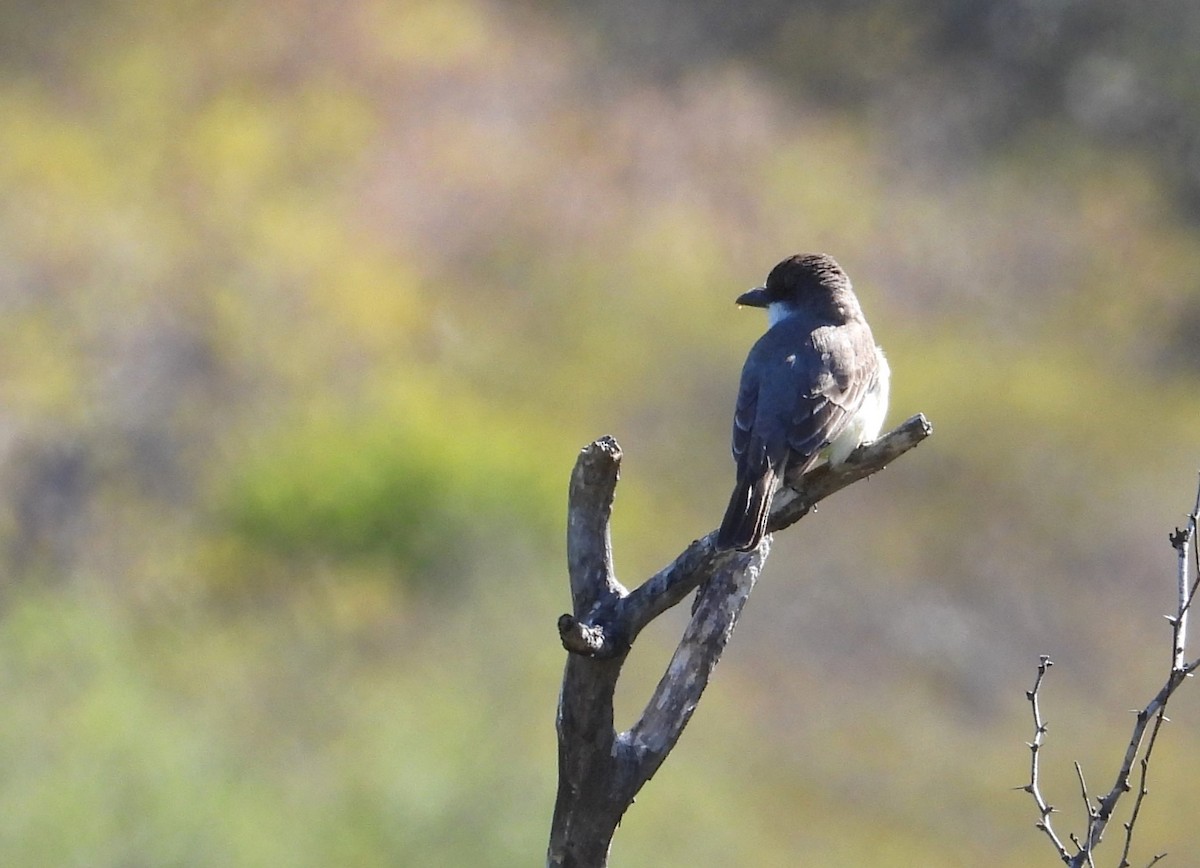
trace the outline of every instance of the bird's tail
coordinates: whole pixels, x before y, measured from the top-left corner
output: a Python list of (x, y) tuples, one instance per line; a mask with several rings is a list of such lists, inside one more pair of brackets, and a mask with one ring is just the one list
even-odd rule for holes
[(739, 480), (733, 492), (716, 539), (716, 547), (720, 550), (736, 549), (745, 552), (756, 548), (765, 534), (768, 517), (774, 494), (776, 474), (769, 466), (761, 475)]

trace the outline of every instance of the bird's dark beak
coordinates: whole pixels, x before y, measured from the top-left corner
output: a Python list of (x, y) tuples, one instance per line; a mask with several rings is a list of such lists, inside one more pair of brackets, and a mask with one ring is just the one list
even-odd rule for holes
[(766, 288), (760, 286), (745, 292), (736, 299), (736, 304), (741, 305), (762, 308), (768, 307), (770, 302), (767, 296)]

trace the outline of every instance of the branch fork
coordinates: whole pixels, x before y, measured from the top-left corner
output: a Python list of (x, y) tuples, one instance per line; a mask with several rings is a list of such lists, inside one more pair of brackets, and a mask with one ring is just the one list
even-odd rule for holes
[[(1047, 803), (1041, 791), (1039, 776), (1039, 756), (1047, 730), (1040, 712), (1039, 693), (1048, 668), (1053, 665), (1047, 656), (1041, 655), (1034, 686), (1026, 695), (1032, 706), (1035, 729), (1034, 741), (1029, 744), (1032, 757), (1029, 783), (1020, 788), (1033, 797), (1040, 816), (1035, 828), (1045, 833), (1063, 862), (1073, 868), (1094, 865), (1094, 855), (1122, 796), (1134, 789), (1131, 783), (1135, 762), (1139, 768), (1139, 781), (1129, 819), (1122, 824), (1125, 834), (1119, 868), (1127, 868), (1135, 825), (1148, 792), (1147, 781), (1152, 753), (1162, 726), (1168, 719), (1165, 714), (1168, 702), (1177, 688), (1200, 667), (1200, 658), (1186, 662), (1188, 615), (1200, 584), (1200, 554), (1194, 546), (1200, 509), (1200, 491), (1198, 487), (1196, 502), (1183, 529), (1176, 529), (1169, 539), (1178, 556), (1177, 605), (1175, 614), (1165, 616), (1172, 629), (1171, 664), (1164, 684), (1144, 708), (1134, 709), (1135, 723), (1113, 786), (1093, 803), (1088, 794), (1081, 767), (1076, 762), (1075, 767), (1087, 816), (1087, 830), (1082, 838), (1072, 833), (1069, 838), (1076, 850), (1073, 854), (1065, 847), (1049, 819), (1055, 809)], [(1165, 857), (1165, 852), (1154, 855), (1149, 865), (1153, 865)], [(1194, 560), (1195, 578), (1189, 577)]]
[[(714, 531), (692, 542), (674, 561), (630, 591), (616, 579), (613, 563), (610, 520), (622, 455), (614, 438), (602, 437), (581, 450), (571, 477), (567, 527), (567, 552), (572, 611), (557, 620), (560, 639), (568, 654), (558, 708), (559, 784), (547, 857), (548, 867), (601, 868), (606, 864), (612, 835), (633, 797), (662, 764), (691, 718), (769, 554), (770, 537), (751, 552), (717, 551)], [(919, 414), (878, 440), (860, 448), (836, 469), (823, 465), (802, 476), (789, 473), (774, 500), (767, 532), (783, 530), (802, 518), (824, 498), (880, 470), (929, 436), (933, 427)], [(638, 721), (628, 730), (617, 734), (613, 725), (613, 696), (623, 663), (639, 633), (654, 619), (696, 591), (691, 617), (672, 659)]]

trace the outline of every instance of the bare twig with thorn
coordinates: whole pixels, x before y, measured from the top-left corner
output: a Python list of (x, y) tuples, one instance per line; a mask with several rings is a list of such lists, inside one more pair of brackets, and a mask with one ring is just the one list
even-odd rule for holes
[[(1132, 843), (1133, 831), (1145, 798), (1148, 794), (1147, 781), (1150, 760), (1157, 737), (1162, 724), (1168, 720), (1161, 711), (1155, 718), (1155, 724), (1150, 736), (1146, 751), (1140, 762), (1140, 772), (1138, 790), (1129, 820), (1123, 824), (1125, 832), (1125, 840), (1119, 868), (1128, 868), (1131, 864), (1128, 858)], [(1166, 856), (1165, 852), (1156, 856), (1151, 864)]]
[[(1200, 658), (1187, 662), (1188, 615), (1200, 584), (1200, 554), (1194, 546), (1200, 509), (1200, 490), (1198, 486), (1196, 502), (1183, 529), (1176, 529), (1169, 539), (1179, 557), (1176, 613), (1166, 618), (1172, 626), (1171, 664), (1165, 683), (1145, 707), (1135, 711), (1136, 721), (1113, 786), (1093, 803), (1089, 796), (1081, 767), (1076, 762), (1075, 767), (1088, 817), (1086, 833), (1082, 839), (1072, 833), (1068, 838), (1079, 851), (1071, 855), (1051, 825), (1050, 816), (1054, 811), (1041, 792), (1039, 777), (1039, 755), (1047, 729), (1040, 712), (1039, 690), (1051, 661), (1044, 655), (1040, 656), (1037, 676), (1033, 689), (1026, 694), (1033, 708), (1035, 736), (1030, 746), (1032, 755), (1030, 783), (1022, 788), (1032, 795), (1039, 811), (1038, 828), (1047, 834), (1063, 862), (1074, 868), (1094, 865), (1093, 856), (1122, 796), (1132, 790), (1131, 779), (1135, 762), (1140, 763), (1138, 789), (1128, 821), (1124, 823), (1125, 837), (1119, 868), (1128, 868), (1134, 828), (1148, 793), (1147, 781), (1152, 753), (1163, 724), (1169, 721), (1165, 714), (1168, 701), (1178, 687), (1200, 667)], [(1166, 856), (1160, 852), (1150, 862), (1151, 867)], [(1195, 579), (1189, 573), (1193, 559), (1196, 566)]]
[(1047, 727), (1040, 712), (1039, 694), (1042, 683), (1049, 668), (1055, 664), (1047, 655), (1041, 655), (1034, 686), (1026, 695), (1031, 705), (1035, 728), (1033, 741), (1028, 743), (1031, 753), (1030, 782), (1022, 788), (1033, 796), (1041, 818), (1036, 826), (1048, 836), (1065, 863), (1070, 859), (1070, 854), (1053, 828), (1051, 817), (1056, 809), (1045, 800), (1040, 787), (1040, 777), (1039, 754), (1043, 745)]

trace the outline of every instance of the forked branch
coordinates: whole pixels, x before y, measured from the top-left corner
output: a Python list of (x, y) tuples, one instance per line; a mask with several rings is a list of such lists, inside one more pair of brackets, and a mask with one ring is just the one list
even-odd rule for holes
[[(685, 728), (726, 645), (770, 549), (769, 539), (752, 552), (717, 551), (714, 532), (693, 542), (667, 566), (630, 592), (615, 577), (609, 527), (621, 457), (617, 441), (605, 436), (582, 450), (572, 474), (568, 512), (568, 563), (573, 612), (558, 619), (559, 636), (568, 655), (558, 709), (559, 782), (547, 858), (548, 866), (598, 868), (605, 865), (613, 832), (637, 792), (659, 768)], [(929, 436), (933, 429), (920, 414), (873, 443), (860, 448), (835, 470), (822, 465), (801, 478), (790, 474), (775, 499), (768, 531), (779, 531), (795, 523), (824, 498), (876, 472)], [(616, 733), (613, 722), (613, 696), (623, 663), (638, 634), (654, 619), (698, 589), (691, 618), (670, 663), (638, 721), (626, 732)]]
[[(1084, 835), (1069, 835), (1076, 852), (1070, 852), (1054, 829), (1051, 819), (1055, 809), (1047, 803), (1041, 789), (1039, 773), (1039, 758), (1047, 730), (1040, 711), (1039, 693), (1048, 668), (1052, 663), (1046, 655), (1041, 656), (1034, 686), (1027, 694), (1033, 710), (1035, 733), (1031, 746), (1031, 779), (1022, 789), (1031, 794), (1039, 812), (1037, 828), (1047, 835), (1062, 861), (1073, 868), (1095, 865), (1094, 855), (1123, 795), (1133, 789), (1131, 782), (1135, 765), (1139, 766), (1137, 791), (1128, 820), (1124, 823), (1125, 837), (1119, 868), (1128, 868), (1134, 828), (1148, 792), (1147, 783), (1152, 753), (1166, 716), (1167, 704), (1175, 691), (1200, 665), (1200, 658), (1186, 662), (1188, 616), (1200, 583), (1200, 556), (1194, 554), (1200, 503), (1200, 490), (1198, 486), (1196, 502), (1183, 529), (1176, 529), (1169, 537), (1178, 557), (1177, 594), (1176, 612), (1166, 617), (1172, 628), (1171, 662), (1164, 684), (1150, 701), (1136, 713), (1135, 723), (1114, 782), (1109, 791), (1094, 801), (1088, 796), (1080, 767), (1076, 764), (1088, 820)], [(1166, 855), (1159, 852), (1149, 864), (1155, 864)], [(1195, 576), (1190, 575), (1194, 560)]]

